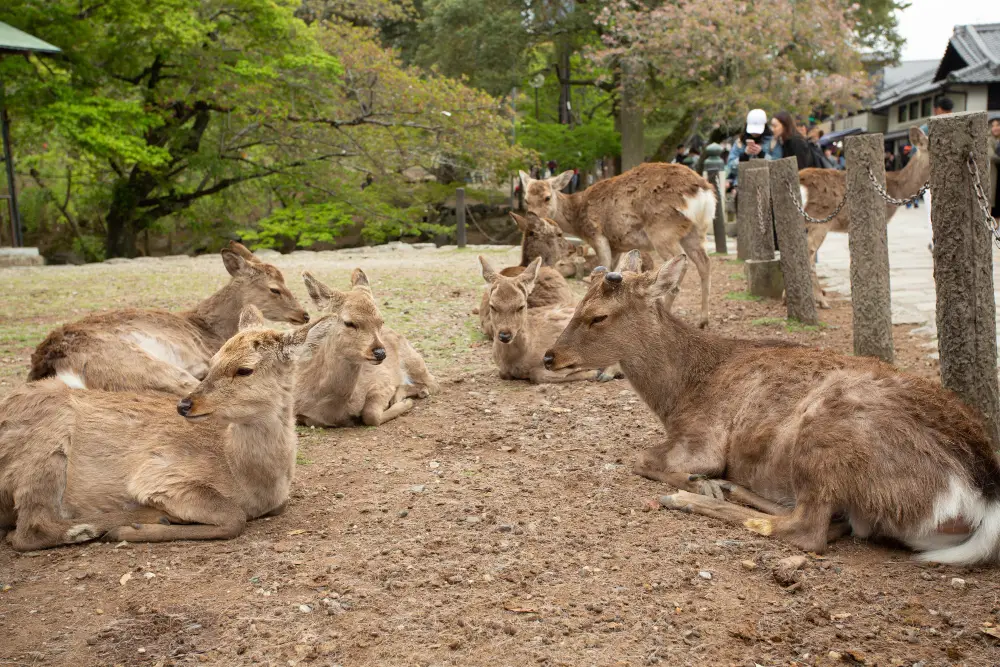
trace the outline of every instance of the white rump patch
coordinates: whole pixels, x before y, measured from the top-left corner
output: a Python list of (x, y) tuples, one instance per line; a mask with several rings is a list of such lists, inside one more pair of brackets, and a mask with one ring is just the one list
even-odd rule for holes
[(57, 378), (61, 381), (68, 387), (72, 389), (87, 389), (84, 380), (77, 374), (71, 371), (62, 370), (57, 372)]
[(807, 208), (808, 202), (808, 191), (806, 187), (800, 184), (800, 190), (801, 204), (803, 209)]
[(185, 368), (183, 360), (176, 348), (155, 338), (145, 334), (137, 332), (131, 332), (124, 339), (139, 346), (142, 350), (157, 360), (170, 364), (179, 368)]
[[(985, 500), (979, 490), (971, 488), (968, 483), (953, 475), (949, 478), (949, 488), (935, 499), (932, 517), (913, 534), (904, 537), (904, 541), (916, 550), (925, 552), (917, 556), (918, 560), (961, 565), (968, 565), (996, 560), (1000, 552), (1000, 502)], [(937, 526), (955, 519), (961, 519), (973, 529), (970, 535), (953, 535), (937, 533)]]
[(680, 213), (694, 224), (695, 229), (699, 230), (703, 234), (709, 229), (712, 224), (715, 215), (716, 203), (716, 197), (714, 193), (711, 189), (701, 189), (693, 196), (689, 197), (685, 197), (685, 204), (684, 208), (680, 209)]

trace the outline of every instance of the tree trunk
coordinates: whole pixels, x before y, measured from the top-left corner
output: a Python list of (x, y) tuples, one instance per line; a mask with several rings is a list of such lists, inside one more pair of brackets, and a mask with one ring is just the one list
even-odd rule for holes
[(139, 202), (150, 194), (155, 187), (155, 180), (151, 175), (134, 168), (128, 179), (117, 183), (114, 188), (111, 205), (105, 220), (107, 231), (105, 248), (106, 258), (121, 257), (135, 258), (138, 253), (137, 244), (138, 234), (146, 226), (142, 222), (142, 217), (138, 207)]
[(644, 115), (642, 107), (642, 98), (644, 86), (643, 74), (641, 64), (627, 57), (622, 63), (622, 100), (620, 114), (620, 126), (622, 146), (621, 173), (638, 165), (644, 161)]
[(558, 67), (557, 72), (559, 77), (560, 91), (558, 115), (560, 124), (572, 124), (571, 101), (571, 87), (570, 83), (571, 75), (570, 59), (571, 55), (571, 50), (568, 38), (559, 41)]

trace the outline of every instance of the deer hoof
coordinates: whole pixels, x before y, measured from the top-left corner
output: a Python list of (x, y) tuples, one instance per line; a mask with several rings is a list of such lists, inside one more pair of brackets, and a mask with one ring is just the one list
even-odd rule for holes
[(689, 513), (691, 512), (690, 505), (676, 495), (664, 495), (659, 498), (659, 504), (665, 508), (678, 510)]
[(768, 519), (762, 519), (752, 518), (745, 521), (743, 525), (751, 531), (764, 536), (770, 536), (773, 531), (773, 522)]
[(78, 524), (67, 529), (65, 535), (65, 541), (75, 543), (85, 542), (97, 538), (100, 534), (96, 527), (90, 524)]

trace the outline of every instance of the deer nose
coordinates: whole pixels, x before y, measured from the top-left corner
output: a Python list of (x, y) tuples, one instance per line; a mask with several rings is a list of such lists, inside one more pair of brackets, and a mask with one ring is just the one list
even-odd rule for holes
[(310, 317), (308, 313), (304, 313), (302, 317), (304, 323), (308, 323), (310, 321)]
[(497, 336), (500, 341), (504, 343), (510, 343), (513, 337), (511, 333), (506, 331), (500, 331)]
[(383, 361), (386, 357), (386, 352), (383, 347), (373, 348), (372, 353), (375, 359), (379, 362)]
[(193, 401), (189, 398), (183, 398), (178, 401), (177, 406), (177, 412), (182, 416), (188, 416), (193, 406)]
[(554, 362), (554, 353), (550, 350), (544, 354), (543, 359), (543, 363), (546, 369), (551, 370)]

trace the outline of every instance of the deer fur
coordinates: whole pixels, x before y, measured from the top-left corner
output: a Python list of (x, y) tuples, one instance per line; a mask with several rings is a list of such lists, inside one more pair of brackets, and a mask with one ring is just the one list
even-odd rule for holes
[[(829, 539), (849, 528), (857, 535), (893, 538), (920, 552), (919, 559), (963, 565), (1000, 559), (1000, 467), (980, 416), (939, 384), (902, 372), (877, 360), (775, 342), (728, 339), (696, 330), (670, 314), (661, 301), (671, 298), (685, 272), (687, 259), (680, 255), (653, 273), (633, 273), (639, 258), (632, 253), (620, 272), (597, 275), (564, 332), (545, 356), (546, 366), (555, 371), (580, 371), (619, 362), (628, 380), (661, 421), (667, 434), (664, 443), (643, 453), (635, 472), (681, 490), (660, 500), (663, 505), (721, 519), (784, 540), (804, 550), (823, 552)], [(837, 516), (845, 516), (847, 524), (831, 523)]]
[(632, 249), (655, 251), (664, 261), (685, 252), (697, 266), (701, 281), (702, 302), (699, 326), (706, 327), (709, 321), (710, 263), (704, 247), (706, 234), (713, 221), (716, 205), (716, 195), (713, 187), (706, 180), (684, 165), (660, 163), (644, 163), (614, 178), (602, 180), (582, 191), (569, 195), (560, 192), (572, 178), (572, 170), (545, 180), (534, 180), (526, 172), (520, 172), (527, 210), (540, 217), (553, 219), (565, 232), (577, 235), (593, 247), (602, 266), (613, 266), (615, 257)]
[(359, 422), (375, 427), (408, 412), (414, 405), (413, 398), (425, 398), (440, 388), (420, 355), (401, 334), (385, 327), (366, 276), (361, 269), (354, 269), (351, 291), (343, 292), (328, 287), (307, 272), (302, 274), (308, 292), (317, 306), (332, 317), (336, 323), (326, 341), (311, 357), (300, 361), (296, 391), (296, 411), (300, 423), (315, 426), (346, 426)]
[(316, 347), (335, 324), (329, 317), (284, 334), (265, 328), (259, 311), (252, 305), (245, 309), (237, 332), (214, 356), (203, 381), (179, 403), (164, 395), (74, 390), (55, 378), (20, 386), (0, 402), (0, 539), (9, 531), (8, 541), (15, 550), (28, 551), (102, 538), (115, 541), (156, 542), (189, 539), (229, 539), (239, 536), (248, 520), (281, 512), (288, 499), (295, 468), (296, 450), (293, 389), (296, 357), (307, 348)]
[[(565, 239), (559, 227), (553, 222), (539, 218), (533, 214), (521, 216), (511, 212), (511, 216), (522, 232), (522, 257), (520, 266), (506, 267), (499, 272), (502, 276), (513, 277), (521, 274), (534, 258), (541, 258), (542, 262), (534, 287), (528, 298), (528, 308), (547, 308), (555, 306), (573, 306), (576, 300), (566, 280), (566, 276), (556, 265), (573, 264), (568, 258), (573, 256), (572, 246)], [(490, 324), (489, 309), (489, 287), (483, 293), (479, 309), (481, 329), (488, 338), (493, 339), (494, 333)]]
[[(807, 214), (816, 219), (822, 219), (833, 213), (846, 194), (847, 188), (845, 171), (830, 169), (809, 168), (799, 171), (800, 190), (803, 207)], [(930, 161), (927, 136), (918, 128), (911, 128), (909, 134), (910, 143), (917, 150), (903, 170), (886, 172), (885, 189), (892, 198), (902, 199), (914, 196), (930, 178)], [(814, 292), (818, 305), (823, 308), (830, 307), (820, 286), (815, 268), (817, 253), (829, 232), (849, 233), (849, 213), (846, 204), (835, 218), (824, 224), (807, 223), (808, 244), (812, 269)], [(899, 207), (886, 203), (886, 223), (890, 222)]]
[(189, 311), (174, 313), (158, 309), (127, 309), (95, 314), (62, 326), (50, 333), (34, 351), (28, 381), (57, 377), (70, 387), (122, 391), (161, 391), (180, 396), (192, 391), (205, 376), (211, 358), (236, 332), (240, 314), (245, 305), (256, 305), (268, 319), (299, 324), (309, 321), (309, 316), (286, 286), (281, 271), (272, 265), (262, 262), (239, 243), (232, 242), (220, 252), (223, 262), (231, 277), (229, 283)]
[(545, 369), (542, 362), (543, 353), (559, 334), (572, 315), (572, 307), (528, 308), (528, 300), (540, 270), (541, 258), (536, 258), (520, 274), (510, 277), (497, 273), (485, 257), (479, 256), (483, 277), (488, 284), (488, 303), (485, 309), (489, 318), (489, 325), (493, 331), (492, 356), (502, 378), (528, 380), (533, 383), (550, 383), (592, 379), (598, 379), (599, 375), (596, 371), (551, 372)]

